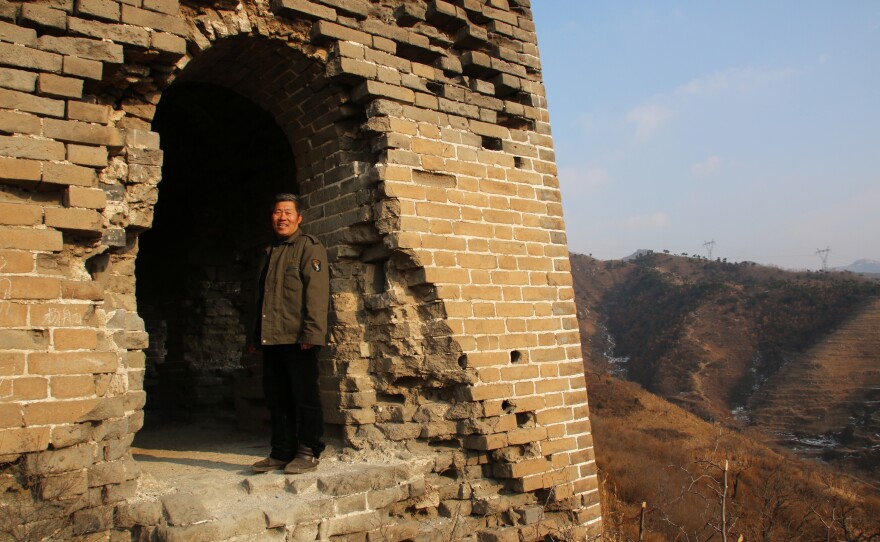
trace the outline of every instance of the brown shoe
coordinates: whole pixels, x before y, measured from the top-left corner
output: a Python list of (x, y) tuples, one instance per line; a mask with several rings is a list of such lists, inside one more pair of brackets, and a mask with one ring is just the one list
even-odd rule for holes
[(314, 470), (318, 467), (319, 461), (318, 459), (312, 456), (301, 455), (297, 455), (294, 459), (287, 464), (284, 469), (285, 474), (300, 474)]
[(275, 459), (271, 457), (268, 457), (264, 459), (256, 462), (252, 466), (252, 470), (255, 472), (260, 473), (283, 469), (288, 463), (284, 461)]

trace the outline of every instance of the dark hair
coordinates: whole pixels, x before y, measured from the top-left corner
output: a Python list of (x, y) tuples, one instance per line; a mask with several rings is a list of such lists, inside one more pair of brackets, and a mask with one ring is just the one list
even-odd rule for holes
[(280, 202), (293, 202), (298, 215), (301, 214), (303, 205), (300, 199), (297, 195), (290, 193), (279, 193), (274, 196), (273, 201), (273, 206)]

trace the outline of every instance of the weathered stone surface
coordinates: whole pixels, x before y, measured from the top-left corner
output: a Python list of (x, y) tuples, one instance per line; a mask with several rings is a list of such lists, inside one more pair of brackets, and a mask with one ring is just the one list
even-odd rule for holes
[[(7, 185), (0, 194), (0, 373), (15, 381), (0, 383), (18, 402), (3, 403), (0, 419), (9, 426), (0, 454), (53, 479), (57, 490), (69, 479), (70, 535), (88, 539), (192, 540), (263, 539), (406, 540), (427, 536), (410, 514), (445, 520), (464, 515), (472, 538), (506, 539), (537, 530), (536, 491), (551, 488), (557, 520), (567, 505), (578, 522), (595, 522), (597, 488), (559, 189), (533, 25), (526, 0), (391, 2), (356, 0), (275, 0), (268, 9), (223, 0), (184, 5), (175, 0), (51, 0), (11, 4), (0, 0), (0, 182)], [(298, 504), (213, 517), (206, 502), (180, 494), (132, 507), (138, 469), (127, 459), (133, 436), (144, 425), (144, 408), (166, 399), (187, 414), (236, 412), (251, 425), (264, 419), (259, 360), (244, 353), (250, 329), (255, 254), (264, 241), (255, 207), (277, 190), (297, 190), (308, 204), (302, 228), (327, 246), (333, 317), (320, 383), (327, 424), (347, 447), (423, 454), (428, 460), (403, 467), (326, 464), (308, 476), (249, 477), (236, 496), (295, 495)]]

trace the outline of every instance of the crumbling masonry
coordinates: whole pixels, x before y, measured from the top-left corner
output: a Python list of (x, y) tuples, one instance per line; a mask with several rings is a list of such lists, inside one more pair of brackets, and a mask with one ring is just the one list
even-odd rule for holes
[(368, 450), (408, 449), (423, 468), (404, 485), (383, 487), (380, 499), (368, 479), (359, 506), (333, 506), (280, 523), (269, 518), (253, 532), (211, 530), (210, 539), (290, 539), (401, 540), (439, 537), (418, 527), (418, 518), (448, 518), (461, 528), (443, 532), (443, 539), (535, 540), (555, 531), (578, 537), (600, 530), (595, 463), (558, 182), (529, 0), (244, 0), (37, 0), (30, 2), (0, 0), (0, 453), (4, 530), (74, 540), (200, 540), (168, 510), (150, 515), (132, 504), (138, 493), (138, 468), (130, 446), (151, 406), (166, 414), (233, 407), (243, 427), (261, 422), (258, 361), (246, 351), (256, 254), (265, 238), (268, 197), (281, 190), (301, 193), (308, 205), (304, 228), (328, 246), (332, 283), (331, 346), (326, 350), (322, 389), (329, 434), (344, 446)]

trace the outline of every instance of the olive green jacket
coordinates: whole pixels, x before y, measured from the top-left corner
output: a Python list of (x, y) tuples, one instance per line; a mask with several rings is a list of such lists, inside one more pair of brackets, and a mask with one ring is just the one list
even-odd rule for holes
[(305, 343), (315, 345), (327, 345), (329, 294), (329, 276), (326, 250), (315, 237), (298, 230), (274, 248), (268, 247), (260, 265), (261, 275), (265, 271), (266, 276), (261, 306), (257, 307), (260, 333), (260, 344), (264, 346), (272, 345)]

